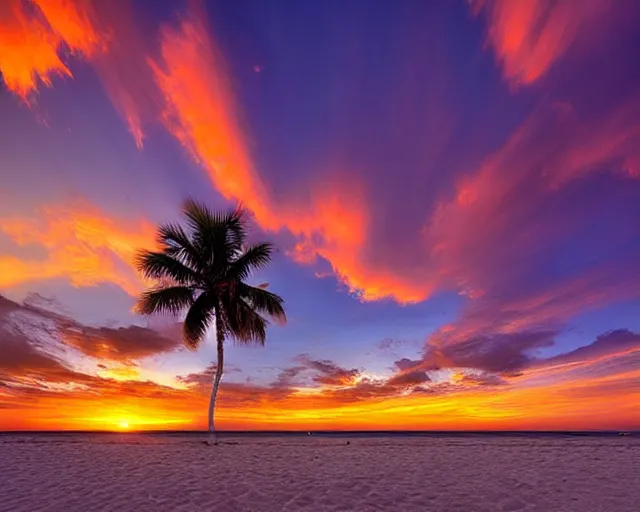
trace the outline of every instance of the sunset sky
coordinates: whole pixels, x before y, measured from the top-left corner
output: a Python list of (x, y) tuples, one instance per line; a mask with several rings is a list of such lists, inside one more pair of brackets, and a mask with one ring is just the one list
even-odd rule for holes
[(131, 264), (137, 248), (154, 248), (157, 223), (179, 220), (180, 203), (187, 195), (224, 210), (240, 202), (253, 213), (252, 240), (272, 240), (278, 249), (271, 267), (252, 279), (285, 297), (288, 325), (270, 327), (265, 348), (228, 345), (216, 422), (223, 429), (640, 429), (640, 58), (640, 4), (635, 0), (510, 0), (296, 1), (2, 0), (0, 10), (0, 429), (204, 429), (215, 351), (213, 331), (197, 353), (183, 349), (178, 319), (137, 317), (132, 304), (145, 285)]

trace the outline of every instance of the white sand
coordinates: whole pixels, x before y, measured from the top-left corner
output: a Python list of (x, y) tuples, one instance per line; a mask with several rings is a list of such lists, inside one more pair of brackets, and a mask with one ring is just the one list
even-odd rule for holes
[(640, 512), (640, 438), (571, 438), (555, 439), (503, 438), (364, 438), (347, 440), (332, 438), (226, 438), (237, 443), (208, 448), (193, 436), (173, 438), (142, 438), (130, 435), (89, 437), (0, 436), (0, 511), (125, 511), (172, 510), (261, 511), (388, 510), (461, 512), (490, 511), (589, 512)]

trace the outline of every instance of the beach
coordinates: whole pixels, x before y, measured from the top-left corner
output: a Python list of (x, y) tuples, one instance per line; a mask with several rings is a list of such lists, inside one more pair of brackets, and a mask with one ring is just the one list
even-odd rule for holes
[(546, 512), (640, 512), (640, 439), (636, 437), (572, 437), (552, 438), (520, 437), (242, 437), (224, 436), (219, 446), (205, 446), (203, 436), (155, 436), (128, 434), (26, 435), (0, 435), (0, 508), (1, 512), (150, 511), (165, 510), (188, 511), (340, 511), (417, 510), (451, 512), (535, 511)]

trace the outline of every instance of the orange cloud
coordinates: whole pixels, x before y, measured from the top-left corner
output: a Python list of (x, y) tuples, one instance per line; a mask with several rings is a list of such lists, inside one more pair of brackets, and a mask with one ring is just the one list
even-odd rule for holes
[(578, 5), (570, 0), (561, 0), (557, 2), (550, 2), (546, 0), (525, 0), (521, 1), (501, 0), (469, 0), (475, 14), (485, 10), (488, 27), (487, 41), (493, 48), (502, 66), (505, 77), (514, 84), (529, 84), (544, 76), (556, 62), (563, 57), (585, 24), (599, 18), (610, 6), (609, 0), (594, 0)]
[(20, 0), (8, 0), (0, 5), (0, 68), (7, 88), (27, 102), (30, 94), (38, 89), (39, 82), (51, 87), (53, 75), (73, 76), (61, 58), (61, 54), (65, 48), (76, 54), (88, 57), (104, 50), (106, 46), (105, 36), (99, 31), (93, 9), (90, 0), (34, 0), (27, 2)]
[(38, 7), (44, 16), (50, 28), (72, 51), (79, 52), (89, 58), (96, 52), (105, 50), (106, 44), (105, 36), (101, 34), (91, 0), (31, 0)]
[(253, 211), (259, 219), (268, 219), (274, 222), (264, 201), (265, 193), (263, 187), (253, 169), (244, 136), (235, 116), (235, 104), (222, 56), (207, 32), (203, 18), (192, 13), (190, 17), (182, 19), (176, 28), (165, 26), (161, 31), (160, 62), (149, 61), (166, 106), (163, 117), (166, 127), (180, 142), (194, 159), (203, 165), (223, 196), (228, 198), (243, 199), (247, 207)]
[(364, 262), (370, 217), (367, 205), (358, 186), (348, 184), (343, 178), (342, 182), (334, 183), (332, 188), (317, 188), (311, 202), (300, 208), (284, 205), (275, 210), (278, 223), (263, 226), (271, 230), (285, 229), (298, 237), (298, 242), (291, 254), (294, 260), (303, 263), (312, 263), (318, 256), (328, 261), (337, 277), (346, 284), (350, 291), (356, 293), (363, 300), (376, 300), (388, 297), (394, 297), (400, 302), (411, 302), (419, 300), (424, 297), (424, 289), (409, 280), (405, 280), (382, 268), (373, 268)]
[(165, 104), (163, 119), (166, 127), (207, 172), (216, 187), (224, 197), (240, 201), (253, 212), (257, 221), (263, 228), (274, 231), (284, 229), (299, 237), (292, 254), (298, 262), (312, 262), (318, 255), (330, 262), (336, 275), (364, 300), (374, 300), (391, 296), (402, 302), (413, 302), (423, 299), (429, 292), (411, 280), (397, 277), (390, 271), (368, 267), (364, 262), (369, 220), (368, 208), (362, 185), (338, 180), (329, 187), (318, 187), (304, 205), (274, 200), (254, 168), (247, 142), (238, 119), (236, 105), (223, 57), (199, 13), (193, 10), (175, 27), (165, 27), (161, 32), (160, 60), (149, 62)]
[(128, 2), (120, 1), (116, 7), (110, 2), (96, 2), (92, 0), (9, 0), (0, 4), (0, 71), (8, 88), (28, 103), (30, 95), (36, 92), (40, 83), (50, 87), (54, 75), (73, 77), (62, 56), (68, 51), (73, 55), (87, 60), (94, 66), (111, 101), (127, 125), (138, 147), (142, 148), (143, 139), (142, 118), (150, 111), (153, 93), (151, 89), (152, 83), (147, 71), (145, 49), (140, 36), (133, 24), (133, 17)]
[(47, 25), (46, 21), (33, 16), (29, 16), (25, 11), (24, 4), (21, 0), (8, 0), (0, 4), (0, 67), (6, 87), (26, 101), (30, 93), (36, 90), (39, 82), (51, 87), (51, 79), (53, 75), (62, 75), (71, 76), (70, 72), (58, 55), (58, 51), (62, 42), (60, 35), (55, 32)]
[(138, 293), (142, 283), (133, 268), (133, 258), (136, 250), (142, 247), (153, 247), (155, 243), (155, 226), (143, 219), (120, 219), (109, 217), (90, 204), (78, 203), (69, 207), (59, 206), (41, 209), (34, 218), (0, 218), (0, 230), (19, 246), (24, 247), (34, 246), (47, 252), (43, 258), (17, 258), (5, 255), (1, 258), (3, 271), (0, 277), (0, 287), (7, 287), (26, 282), (62, 277), (67, 277), (74, 286), (91, 286), (103, 283), (114, 283), (132, 295)]

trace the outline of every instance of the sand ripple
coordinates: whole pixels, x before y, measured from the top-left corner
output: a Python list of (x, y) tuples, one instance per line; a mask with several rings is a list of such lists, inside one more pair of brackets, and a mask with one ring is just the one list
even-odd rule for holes
[(14, 512), (137, 511), (369, 511), (390, 510), (459, 512), (537, 511), (544, 512), (640, 512), (640, 441), (636, 438), (606, 439), (443, 439), (425, 438), (393, 439), (353, 439), (346, 445), (346, 440), (311, 438), (241, 438), (218, 447), (206, 447), (198, 438), (142, 438), (122, 435), (95, 438), (0, 436), (0, 511)]

